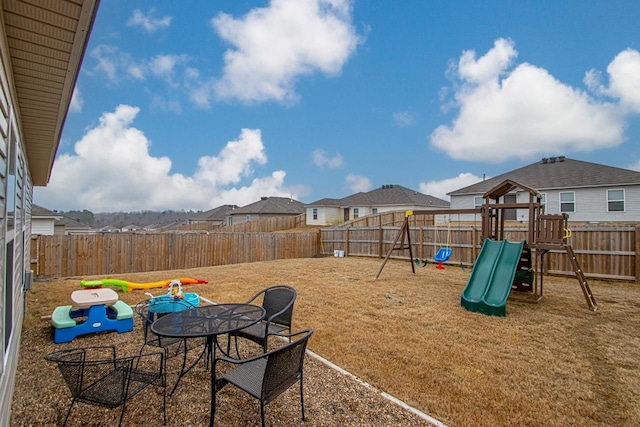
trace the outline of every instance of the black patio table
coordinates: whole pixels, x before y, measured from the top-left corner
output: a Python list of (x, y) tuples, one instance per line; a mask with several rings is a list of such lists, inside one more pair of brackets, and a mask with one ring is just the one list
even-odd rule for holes
[[(206, 349), (211, 357), (211, 366), (214, 367), (216, 348), (222, 350), (217, 340), (218, 335), (229, 334), (257, 323), (265, 317), (266, 313), (265, 309), (259, 306), (239, 303), (226, 303), (224, 304), (208, 305), (171, 313), (157, 319), (151, 326), (151, 330), (157, 335), (162, 337), (185, 338), (198, 338), (205, 337), (207, 344)], [(211, 394), (210, 424), (212, 427), (214, 418), (213, 409), (213, 394), (215, 390), (215, 371), (211, 368)], [(190, 368), (180, 374), (179, 379), (190, 370)]]

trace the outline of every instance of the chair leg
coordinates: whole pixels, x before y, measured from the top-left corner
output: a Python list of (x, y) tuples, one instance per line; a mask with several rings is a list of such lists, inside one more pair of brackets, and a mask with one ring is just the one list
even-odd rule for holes
[(76, 401), (75, 398), (72, 401), (71, 405), (70, 405), (65, 417), (63, 424), (63, 427), (65, 426), (71, 412), (72, 408)]
[(163, 397), (163, 426), (166, 426), (167, 421), (166, 412), (166, 371), (165, 371), (162, 377)]
[(305, 413), (304, 408), (303, 388), (303, 378), (302, 374), (301, 374), (299, 382), (300, 382), (300, 399), (301, 403), (302, 419), (304, 421), (306, 421)]
[(265, 427), (265, 423), (264, 408), (264, 404), (262, 400), (260, 402), (261, 421), (261, 423), (262, 427)]
[(186, 338), (183, 343), (184, 345), (183, 357), (181, 369), (175, 384), (170, 393), (170, 396), (172, 396), (178, 386), (181, 379), (184, 374), (184, 369), (186, 365), (187, 353), (188, 351)]
[(126, 398), (122, 405), (122, 410), (118, 425), (120, 427), (122, 424), (123, 419), (126, 408)]

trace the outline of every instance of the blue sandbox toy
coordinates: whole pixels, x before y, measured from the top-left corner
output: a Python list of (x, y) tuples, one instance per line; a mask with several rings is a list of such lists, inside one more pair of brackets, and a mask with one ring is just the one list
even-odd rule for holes
[(149, 307), (149, 311), (155, 313), (170, 313), (185, 310), (189, 308), (187, 304), (178, 304), (177, 301), (181, 301), (186, 302), (193, 307), (197, 307), (199, 304), (199, 296), (195, 293), (183, 293), (183, 298), (177, 298), (172, 295), (164, 295), (151, 298), (151, 304)]
[[(133, 330), (133, 309), (122, 301), (118, 301), (109, 307), (104, 304), (73, 310), (71, 305), (57, 307), (52, 314), (52, 323), (54, 327), (54, 344), (70, 342), (78, 336), (83, 335), (106, 331), (129, 332)], [(86, 318), (83, 323), (78, 323), (77, 318)]]

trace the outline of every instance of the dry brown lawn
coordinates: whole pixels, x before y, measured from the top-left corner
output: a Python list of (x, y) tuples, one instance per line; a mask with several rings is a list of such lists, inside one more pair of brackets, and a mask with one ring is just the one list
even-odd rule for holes
[[(217, 302), (242, 302), (265, 286), (281, 283), (293, 285), (298, 292), (294, 313), (294, 329), (314, 328), (309, 349), (387, 393), (452, 426), (640, 426), (640, 286), (629, 283), (589, 281), (600, 310), (589, 312), (576, 278), (545, 278), (545, 299), (539, 304), (508, 301), (506, 317), (492, 317), (466, 311), (460, 307), (460, 297), (470, 273), (452, 265), (442, 272), (429, 265), (412, 274), (409, 262), (390, 261), (377, 281), (372, 280), (381, 263), (377, 258), (321, 258), (277, 261), (176, 271), (112, 276), (136, 282), (147, 282), (174, 277), (191, 277), (208, 280), (210, 284), (185, 286), (185, 291), (192, 291)], [(137, 352), (140, 341), (138, 322), (134, 334), (103, 334), (79, 338), (69, 344), (53, 345), (48, 316), (57, 305), (69, 304), (69, 293), (79, 287), (80, 277), (37, 283), (28, 296), (28, 316), (25, 320), (12, 414), (12, 425), (51, 425), (60, 423), (71, 398), (54, 366), (41, 359), (43, 354), (60, 348), (113, 342)], [(425, 421), (381, 398), (376, 394), (308, 357), (305, 395), (307, 426), (370, 425), (426, 425)], [(169, 425), (199, 425), (207, 422), (208, 373), (199, 369), (188, 375), (169, 404)], [(235, 394), (225, 388), (221, 394), (220, 425), (259, 424), (258, 404)], [(270, 425), (302, 425), (296, 393), (288, 393), (266, 407)], [(132, 305), (146, 298), (143, 291), (120, 293), (121, 299)], [(136, 409), (133, 402), (125, 418), (133, 425), (149, 408)], [(71, 418), (96, 411), (81, 404)], [(147, 406), (152, 407), (155, 399), (149, 397)], [(156, 296), (167, 290), (153, 289)], [(107, 417), (119, 411), (102, 412)]]

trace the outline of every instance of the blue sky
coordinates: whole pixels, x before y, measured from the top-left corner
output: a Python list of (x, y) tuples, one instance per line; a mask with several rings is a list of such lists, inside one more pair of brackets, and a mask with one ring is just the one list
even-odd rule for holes
[(640, 171), (640, 1), (417, 1), (335, 0), (135, 1), (101, 1), (48, 187), (35, 188), (34, 203), (55, 210), (86, 209), (96, 212), (180, 209), (207, 210), (223, 204), (247, 205), (264, 196), (291, 196), (307, 204), (326, 197), (339, 198), (387, 184), (401, 185), (447, 200), (446, 193), (547, 157), (557, 155)]

